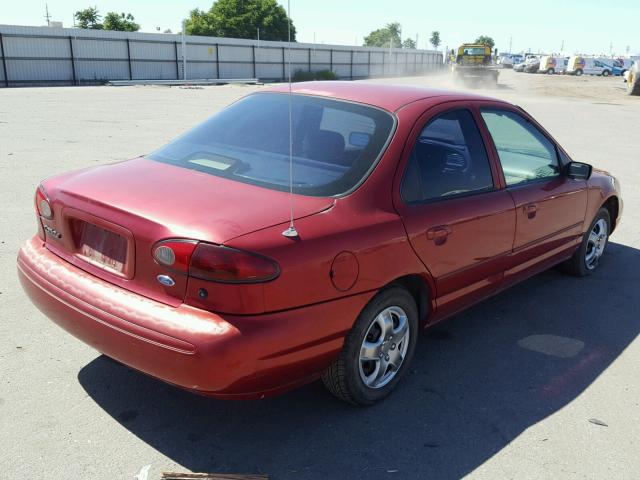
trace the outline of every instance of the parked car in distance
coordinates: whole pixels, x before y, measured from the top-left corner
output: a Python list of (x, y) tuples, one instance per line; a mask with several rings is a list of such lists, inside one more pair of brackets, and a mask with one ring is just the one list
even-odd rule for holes
[(616, 76), (624, 76), (625, 72), (629, 70), (629, 68), (634, 64), (634, 60), (630, 58), (622, 58), (614, 60), (612, 67), (612, 74)]
[(524, 57), (519, 54), (501, 54), (498, 60), (498, 64), (502, 65), (503, 68), (512, 68), (516, 65), (524, 61)]
[(525, 61), (524, 66), (524, 72), (529, 73), (537, 73), (539, 69), (540, 63), (540, 57), (530, 57)]
[(511, 55), (507, 53), (500, 53), (497, 59), (496, 64), (500, 65), (504, 68), (512, 68), (513, 66), (513, 61)]
[(581, 277), (595, 272), (623, 211), (619, 185), (613, 176), (571, 159), (553, 137), (522, 109), (504, 101), (449, 91), (356, 82), (314, 82), (275, 87), (248, 95), (157, 151), (143, 157), (46, 178), (34, 192), (38, 232), (21, 247), (17, 261), (20, 281), (34, 304), (55, 323), (109, 357), (171, 384), (217, 398), (258, 398), (279, 393), (320, 378), (334, 395), (352, 404), (371, 404), (389, 395), (409, 368), (420, 331), (543, 270), (562, 263), (568, 271)]
[(567, 74), (579, 76), (584, 74), (593, 75), (610, 76), (613, 72), (613, 60), (605, 58), (586, 57), (580, 56), (571, 56), (566, 71)]
[(532, 54), (526, 54), (520, 56), (518, 63), (514, 65), (514, 70), (520, 72), (524, 72), (525, 70), (532, 62), (539, 61), (539, 56)]
[(567, 67), (567, 59), (563, 57), (557, 56), (546, 55), (541, 57), (540, 62), (538, 69), (538, 73), (553, 74), (561, 74), (565, 72)]

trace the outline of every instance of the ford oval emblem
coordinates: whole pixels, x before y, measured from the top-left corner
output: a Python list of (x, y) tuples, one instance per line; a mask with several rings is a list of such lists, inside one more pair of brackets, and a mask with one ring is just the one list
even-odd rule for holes
[(171, 287), (175, 285), (175, 283), (173, 279), (167, 275), (159, 275), (158, 274), (157, 279), (162, 285), (166, 286)]

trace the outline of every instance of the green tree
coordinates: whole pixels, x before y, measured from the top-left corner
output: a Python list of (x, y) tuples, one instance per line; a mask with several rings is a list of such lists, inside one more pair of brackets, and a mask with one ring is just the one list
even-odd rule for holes
[(389, 47), (390, 45), (395, 48), (400, 48), (402, 44), (400, 35), (401, 31), (401, 26), (398, 22), (388, 23), (385, 27), (373, 31), (367, 36), (364, 39), (364, 46), (379, 47)]
[(186, 32), (191, 35), (215, 36), (224, 37), (252, 39), (256, 38), (258, 29), (260, 29), (260, 38), (265, 40), (282, 41), (287, 41), (289, 23), (291, 30), (291, 40), (296, 41), (296, 30), (292, 22), (288, 17), (284, 8), (278, 4), (276, 0), (217, 0), (208, 11), (197, 9), (191, 11), (185, 25)]
[(403, 49), (416, 49), (416, 44), (415, 40), (411, 39), (412, 38), (408, 38), (403, 41), (402, 46)]
[(140, 30), (140, 25), (136, 23), (134, 17), (129, 13), (127, 14), (123, 13), (119, 14), (115, 12), (109, 12), (104, 18), (104, 30), (125, 31), (132, 32)]
[(429, 40), (434, 49), (438, 49), (438, 48), (441, 44), (441, 40), (439, 31), (433, 31)]
[(492, 49), (494, 48), (495, 44), (494, 40), (491, 37), (483, 35), (478, 37), (475, 41), (476, 44), (484, 45), (488, 46)]
[(89, 7), (79, 11), (75, 12), (74, 17), (77, 22), (77, 27), (83, 29), (102, 29), (103, 27), (100, 21), (100, 16), (97, 7)]

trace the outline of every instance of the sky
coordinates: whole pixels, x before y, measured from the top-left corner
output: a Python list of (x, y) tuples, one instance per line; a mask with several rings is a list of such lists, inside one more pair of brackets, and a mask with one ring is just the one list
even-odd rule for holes
[[(291, 16), (298, 32), (297, 41), (348, 45), (361, 44), (368, 33), (390, 22), (399, 22), (402, 26), (402, 37), (415, 39), (418, 34), (418, 48), (431, 48), (428, 42), (432, 30), (439, 30), (444, 47), (455, 48), (461, 43), (473, 41), (479, 35), (491, 35), (500, 51), (524, 51), (552, 53), (560, 52), (564, 43), (564, 53), (607, 54), (625, 55), (628, 47), (631, 54), (640, 54), (640, 36), (631, 19), (640, 19), (640, 0), (538, 0), (530, 3), (502, 0), (457, 0), (453, 1), (405, 0), (386, 1), (376, 0), (291, 0)], [(52, 20), (62, 21), (65, 27), (73, 26), (73, 12), (88, 6), (96, 6), (103, 15), (110, 11), (131, 13), (142, 27), (141, 31), (154, 32), (157, 28), (178, 31), (182, 20), (194, 8), (209, 9), (213, 1), (208, 0), (0, 0), (0, 24), (45, 25), (45, 3), (47, 3)], [(279, 1), (286, 9), (286, 1)]]

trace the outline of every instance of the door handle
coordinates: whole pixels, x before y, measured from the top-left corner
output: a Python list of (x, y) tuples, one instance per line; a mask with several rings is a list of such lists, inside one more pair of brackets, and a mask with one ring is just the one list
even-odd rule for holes
[(446, 225), (442, 225), (444, 226), (439, 226), (431, 228), (432, 229), (427, 230), (427, 237), (429, 240), (433, 240), (436, 245), (440, 245), (446, 242), (447, 237), (453, 232), (450, 227)]
[(537, 204), (532, 203), (525, 206), (524, 207), (524, 211), (527, 216), (529, 219), (533, 219), (536, 215), (538, 208)]

